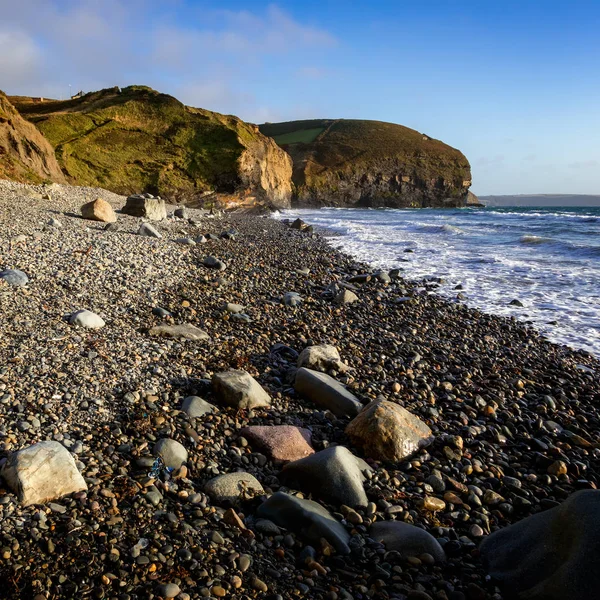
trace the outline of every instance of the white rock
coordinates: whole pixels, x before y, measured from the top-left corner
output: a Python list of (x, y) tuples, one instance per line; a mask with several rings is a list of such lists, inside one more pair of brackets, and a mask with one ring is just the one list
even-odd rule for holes
[(69, 320), (70, 324), (86, 328), (97, 329), (105, 326), (105, 321), (98, 315), (88, 310), (83, 309), (75, 312), (70, 316)]
[(78, 491), (87, 490), (87, 486), (75, 463), (74, 458), (64, 446), (58, 442), (52, 441), (44, 441), (25, 448), (10, 455), (2, 470), (2, 476), (13, 491), (18, 495), (19, 499), (24, 506), (44, 503)]

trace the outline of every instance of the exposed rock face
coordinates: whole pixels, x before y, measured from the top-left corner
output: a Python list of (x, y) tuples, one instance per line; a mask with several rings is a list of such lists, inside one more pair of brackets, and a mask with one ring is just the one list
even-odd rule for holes
[(526, 518), (512, 525), (494, 532), (483, 541), (480, 547), (483, 562), (491, 576), (500, 583), (507, 597), (523, 600), (587, 600), (594, 595), (591, 591), (600, 589), (600, 572), (597, 567), (600, 559), (600, 491), (584, 490), (572, 494), (561, 505)]
[(384, 400), (378, 400), (372, 402), (362, 410), (360, 414), (347, 426), (346, 432), (354, 444), (362, 449), (369, 456), (377, 460), (392, 462), (399, 462), (409, 457), (421, 447), (429, 445), (434, 439), (430, 428), (417, 417), (402, 407), (392, 402)]
[(64, 446), (58, 442), (52, 441), (43, 441), (21, 450), (10, 455), (2, 470), (2, 476), (11, 488), (18, 496), (23, 505), (39, 504), (47, 502), (78, 491), (87, 490), (87, 486), (75, 463), (74, 458)]
[(319, 504), (309, 500), (303, 499), (281, 492), (276, 492), (258, 508), (257, 514), (262, 517), (270, 519), (279, 526), (301, 533), (307, 540), (315, 545), (319, 544), (321, 538), (326, 539), (335, 549), (339, 554), (350, 554), (348, 543), (351, 537), (342, 524), (335, 519), (332, 514)]
[(375, 121), (353, 120), (321, 120), (263, 124), (260, 128), (262, 132), (273, 137), (292, 157), (294, 165), (293, 180), (296, 190), (295, 202), (301, 206), (424, 207), (465, 206), (471, 179), (469, 163), (461, 152), (423, 134), (400, 125)]
[(48, 179), (57, 182), (64, 182), (65, 178), (58, 163), (52, 146), (36, 127), (24, 119), (10, 102), (4, 93), (0, 91), (0, 179), (11, 179), (16, 181), (38, 183)]

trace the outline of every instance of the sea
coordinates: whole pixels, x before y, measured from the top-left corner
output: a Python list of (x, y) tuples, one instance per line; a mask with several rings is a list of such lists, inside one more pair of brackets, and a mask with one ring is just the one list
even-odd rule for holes
[[(441, 278), (444, 282), (434, 293), (456, 301), (458, 293), (465, 296), (459, 301), (488, 313), (512, 317), (531, 324), (549, 340), (600, 356), (600, 208), (487, 207), (454, 209), (338, 209), (334, 208), (286, 210), (275, 214), (278, 219), (301, 219), (310, 224), (326, 229), (330, 234), (327, 238), (330, 244), (359, 260), (383, 269), (400, 268), (405, 279)], [(523, 305), (511, 304), (514, 299)]]

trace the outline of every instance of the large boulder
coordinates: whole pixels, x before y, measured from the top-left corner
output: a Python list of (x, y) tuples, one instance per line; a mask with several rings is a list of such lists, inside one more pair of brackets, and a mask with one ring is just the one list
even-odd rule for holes
[(316, 453), (303, 459), (288, 463), (283, 468), (280, 478), (291, 485), (297, 485), (300, 490), (311, 493), (317, 497), (335, 505), (360, 506), (366, 506), (368, 502), (363, 484), (365, 480), (364, 471), (371, 469), (366, 462), (353, 455), (347, 448), (340, 446), (334, 446)]
[(149, 331), (149, 335), (153, 336), (180, 339), (184, 339), (194, 341), (202, 341), (209, 340), (210, 338), (209, 334), (205, 331), (198, 328), (190, 324), (181, 324), (177, 325), (160, 325), (152, 327)]
[(166, 206), (163, 200), (155, 198), (148, 198), (143, 195), (137, 194), (128, 197), (125, 205), (122, 209), (122, 212), (131, 216), (140, 217), (155, 221), (160, 221), (167, 218)]
[(217, 504), (226, 506), (237, 505), (246, 500), (249, 500), (258, 495), (264, 494), (264, 489), (258, 480), (251, 474), (244, 472), (236, 472), (217, 476), (209, 481), (205, 485), (204, 490), (213, 500)]
[(84, 219), (98, 221), (108, 223), (112, 223), (117, 221), (117, 217), (111, 205), (106, 201), (100, 198), (96, 199), (81, 206), (81, 214)]
[(188, 396), (183, 400), (182, 407), (182, 411), (192, 418), (196, 418), (201, 417), (207, 414), (211, 414), (217, 411), (216, 407), (205, 400), (197, 396)]
[(170, 438), (162, 438), (154, 445), (153, 452), (155, 456), (160, 456), (167, 468), (178, 469), (188, 460), (188, 453), (185, 447), (179, 442)]
[(162, 239), (162, 234), (154, 227), (148, 223), (142, 223), (139, 228), (137, 234), (142, 236), (155, 238), (156, 239)]
[(355, 416), (359, 413), (363, 406), (360, 401), (341, 384), (329, 375), (302, 367), (297, 371), (294, 385), (295, 389), (300, 395), (304, 396), (322, 408), (329, 410), (335, 415), (339, 417), (350, 416)]
[(583, 490), (573, 494), (557, 507), (538, 513), (493, 533), (481, 543), (480, 552), (484, 566), (490, 574), (502, 587), (506, 598), (534, 600), (588, 600), (596, 594), (593, 590), (600, 590), (600, 571), (598, 567), (600, 560), (600, 490)]
[(311, 433), (308, 429), (285, 425), (278, 426), (251, 426), (241, 429), (239, 433), (261, 449), (273, 460), (283, 462), (295, 461), (306, 457), (314, 453), (311, 443)]
[(419, 527), (400, 521), (382, 521), (374, 523), (371, 527), (369, 534), (372, 539), (385, 545), (387, 551), (396, 551), (400, 553), (402, 557), (419, 556), (422, 554), (430, 554), (437, 562), (441, 562), (445, 561), (445, 553), (438, 541), (429, 533)]
[(217, 373), (213, 375), (212, 382), (213, 388), (217, 397), (225, 404), (240, 409), (248, 409), (271, 406), (271, 398), (255, 379), (246, 372), (241, 370), (232, 370), (225, 372)]
[(66, 448), (58, 442), (52, 441), (44, 441), (15, 452), (9, 456), (2, 469), (2, 476), (13, 491), (17, 494), (20, 501), (24, 506), (44, 503), (72, 493), (87, 490), (87, 486), (75, 463), (74, 458)]
[(105, 326), (105, 322), (100, 316), (93, 312), (85, 309), (81, 309), (71, 314), (69, 318), (69, 323), (76, 326), (93, 329), (98, 329)]
[(346, 367), (342, 361), (339, 352), (335, 346), (324, 344), (322, 345), (310, 346), (303, 349), (298, 358), (297, 365), (299, 368), (303, 367), (317, 371), (327, 372), (332, 369), (339, 371), (344, 371)]
[(431, 429), (417, 417), (402, 407), (392, 402), (384, 400), (376, 400), (367, 405), (356, 418), (352, 420), (346, 429), (346, 433), (355, 445), (360, 448), (369, 456), (377, 460), (393, 462), (401, 461), (409, 457), (420, 448), (429, 445), (433, 440), (433, 435)]
[(272, 521), (279, 526), (299, 533), (311, 543), (319, 545), (322, 538), (331, 544), (339, 554), (350, 554), (348, 543), (351, 537), (342, 524), (335, 519), (332, 514), (319, 504), (310, 500), (303, 499), (281, 492), (276, 492), (262, 504), (257, 511), (258, 516)]

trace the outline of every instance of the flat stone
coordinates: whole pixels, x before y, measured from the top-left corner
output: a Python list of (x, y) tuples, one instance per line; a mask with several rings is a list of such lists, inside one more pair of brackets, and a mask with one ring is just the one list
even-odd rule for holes
[(180, 324), (178, 325), (158, 325), (150, 329), (148, 333), (152, 336), (164, 337), (178, 339), (184, 339), (194, 341), (199, 341), (210, 340), (210, 336), (207, 332), (196, 327), (190, 324)]
[(181, 593), (180, 587), (176, 584), (172, 583), (166, 583), (159, 586), (159, 592), (160, 596), (169, 599), (174, 598)]
[(182, 444), (175, 440), (170, 438), (162, 438), (154, 445), (153, 454), (161, 457), (166, 467), (174, 469), (178, 469), (188, 460), (188, 453), (186, 449)]
[(179, 238), (175, 240), (175, 242), (181, 245), (195, 246), (197, 244), (196, 243), (193, 239), (189, 238)]
[(360, 401), (341, 384), (333, 378), (326, 374), (302, 367), (297, 371), (294, 388), (301, 395), (307, 398), (319, 406), (330, 411), (335, 415), (339, 417), (348, 416), (356, 416), (363, 407)]
[(128, 196), (125, 206), (122, 208), (122, 212), (131, 216), (140, 217), (155, 221), (160, 221), (167, 218), (166, 206), (163, 200), (155, 198), (148, 198), (139, 194)]
[(217, 504), (229, 506), (230, 505), (237, 505), (241, 502), (251, 499), (255, 496), (264, 494), (264, 489), (258, 480), (251, 474), (244, 472), (236, 472), (217, 476), (209, 481), (205, 485), (204, 490)]
[(232, 370), (230, 371), (214, 374), (212, 378), (212, 383), (215, 394), (224, 404), (240, 409), (247, 409), (270, 406), (271, 402), (271, 398), (255, 379), (250, 376), (247, 372), (239, 370)]
[(339, 371), (343, 371), (347, 368), (341, 360), (339, 352), (335, 346), (323, 344), (323, 345), (310, 346), (303, 349), (298, 358), (297, 364), (298, 368), (304, 367), (312, 370), (326, 372), (332, 369)]
[(70, 315), (69, 320), (70, 324), (86, 328), (97, 329), (105, 326), (105, 321), (97, 314), (88, 310), (83, 309), (75, 312)]
[(155, 227), (148, 223), (142, 223), (137, 231), (138, 235), (160, 239), (163, 237), (162, 235)]
[(335, 519), (332, 514), (319, 504), (313, 501), (299, 498), (282, 492), (276, 492), (257, 508), (257, 515), (270, 520), (279, 526), (296, 532), (303, 536), (306, 540), (318, 546), (322, 537), (328, 541), (339, 554), (350, 554), (349, 545), (350, 535), (342, 524)]
[(342, 290), (335, 296), (334, 301), (335, 304), (342, 305), (349, 304), (358, 301), (358, 296), (353, 292), (349, 290), (346, 289)]
[(590, 600), (600, 588), (600, 571), (598, 567), (600, 560), (600, 490), (584, 490), (572, 494), (558, 506), (535, 514), (494, 532), (482, 541), (480, 552), (483, 564), (493, 579), (499, 583), (506, 598), (534, 600)]
[(351, 423), (346, 427), (346, 433), (355, 445), (360, 448), (369, 456), (377, 460), (392, 462), (399, 462), (409, 457), (419, 449), (428, 446), (434, 439), (431, 429), (417, 417), (399, 405), (385, 400), (376, 400), (367, 405)]
[(311, 445), (311, 433), (308, 429), (285, 425), (279, 426), (254, 426), (246, 427), (240, 430), (240, 435), (247, 439), (265, 452), (272, 460), (285, 462), (295, 461), (315, 453)]
[(243, 313), (244, 310), (244, 306), (239, 304), (231, 303), (224, 303), (226, 304), (222, 305), (222, 310), (231, 314), (236, 314)]
[(117, 221), (117, 217), (111, 205), (106, 201), (100, 198), (82, 205), (80, 210), (83, 218), (87, 220), (91, 220), (109, 223), (113, 223)]
[(0, 279), (4, 280), (8, 284), (17, 287), (22, 287), (26, 285), (29, 281), (28, 276), (23, 272), (17, 269), (8, 269), (0, 272)]
[(72, 455), (61, 443), (54, 441), (43, 441), (13, 453), (9, 456), (2, 469), (2, 476), (9, 486), (18, 496), (20, 502), (25, 506), (33, 504), (41, 504), (75, 492), (87, 490), (87, 486), (77, 467)]
[(444, 562), (446, 558), (444, 551), (436, 539), (429, 533), (419, 527), (400, 521), (380, 521), (375, 523), (371, 526), (369, 534), (372, 539), (378, 542), (383, 543), (388, 551), (398, 551), (404, 558), (412, 556), (417, 557), (423, 554), (430, 554), (438, 562)]
[(334, 446), (297, 461), (291, 462), (285, 465), (280, 476), (284, 481), (297, 486), (302, 491), (311, 493), (317, 497), (336, 505), (346, 505), (351, 507), (366, 506), (368, 502), (363, 483), (365, 479), (363, 471), (372, 469), (363, 460), (355, 456), (346, 448), (342, 446)]
[(216, 412), (217, 408), (203, 399), (197, 396), (189, 396), (184, 399), (182, 405), (182, 409), (189, 417), (196, 418), (200, 417), (206, 414), (211, 414)]

